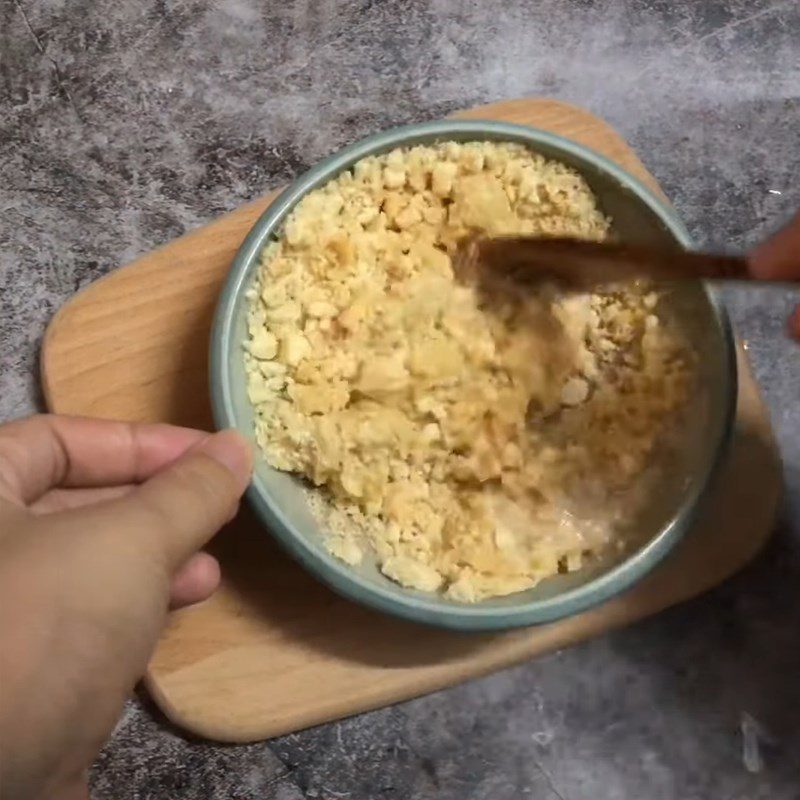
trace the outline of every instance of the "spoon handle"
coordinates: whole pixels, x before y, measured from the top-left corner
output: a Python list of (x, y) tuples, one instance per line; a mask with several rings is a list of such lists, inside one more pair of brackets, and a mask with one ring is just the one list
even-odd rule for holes
[(554, 280), (576, 288), (583, 288), (637, 278), (648, 278), (663, 281), (698, 279), (713, 280), (752, 280), (745, 257), (721, 255), (679, 250), (661, 250), (619, 242), (603, 243), (563, 238), (538, 238), (522, 236), (510, 237), (482, 238), (475, 243), (477, 250), (474, 255), (479, 264), (486, 267), (489, 274), (525, 282), (547, 280)]

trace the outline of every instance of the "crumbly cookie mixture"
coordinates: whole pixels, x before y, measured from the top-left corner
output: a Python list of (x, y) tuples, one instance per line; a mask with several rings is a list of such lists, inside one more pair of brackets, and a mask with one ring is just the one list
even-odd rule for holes
[(686, 400), (692, 372), (690, 356), (681, 335), (658, 317), (658, 295), (639, 285), (614, 286), (600, 294), (560, 295), (550, 290), (497, 301), (455, 281), (450, 257), (459, 239), (473, 233), (566, 235), (604, 239), (610, 227), (584, 180), (574, 171), (514, 143), (450, 143), (401, 149), (366, 159), (301, 201), (286, 222), (282, 237), (265, 248), (257, 283), (251, 290), (245, 358), (258, 442), (272, 467), (301, 474), (317, 487), (311, 500), (333, 554), (354, 565), (371, 552), (384, 574), (405, 586), (469, 602), (522, 590), (559, 571), (574, 570), (609, 543), (628, 509), (622, 497), (649, 463), (665, 425)]

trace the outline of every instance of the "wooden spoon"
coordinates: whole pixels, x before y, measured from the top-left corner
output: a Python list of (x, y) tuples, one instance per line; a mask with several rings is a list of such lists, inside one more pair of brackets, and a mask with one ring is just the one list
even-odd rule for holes
[(573, 290), (588, 291), (599, 285), (641, 278), (659, 281), (694, 280), (752, 280), (745, 257), (653, 248), (616, 242), (604, 243), (566, 238), (547, 238), (528, 236), (512, 237), (482, 237), (464, 241), (457, 249), (453, 264), (457, 277), (467, 282), (516, 284), (554, 282)]

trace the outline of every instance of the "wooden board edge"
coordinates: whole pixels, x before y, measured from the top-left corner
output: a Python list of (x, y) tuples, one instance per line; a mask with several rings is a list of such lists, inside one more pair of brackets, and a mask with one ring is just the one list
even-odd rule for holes
[(273, 190), (193, 229), (142, 254), (132, 261), (117, 268), (80, 289), (66, 300), (53, 314), (45, 328), (39, 350), (39, 377), (46, 408), (53, 413), (59, 413), (58, 404), (54, 397), (50, 374), (55, 372), (53, 365), (62, 330), (66, 326), (80, 323), (75, 317), (80, 317), (86, 305), (91, 303), (97, 295), (103, 295), (116, 284), (130, 279), (131, 272), (146, 269), (154, 269), (154, 262), (168, 259), (170, 251), (182, 249), (194, 239), (199, 241), (212, 237), (219, 228), (229, 226), (232, 220), (255, 220), (286, 187)]

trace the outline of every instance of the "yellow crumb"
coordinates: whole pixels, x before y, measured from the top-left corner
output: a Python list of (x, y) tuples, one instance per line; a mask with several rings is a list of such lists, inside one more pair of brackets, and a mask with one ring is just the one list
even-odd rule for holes
[(584, 179), (572, 170), (514, 143), (450, 143), (401, 149), (366, 159), (302, 200), (287, 220), (282, 238), (265, 248), (249, 314), (245, 359), (259, 445), (271, 466), (303, 475), (318, 487), (311, 506), (324, 525), (330, 551), (351, 565), (371, 553), (386, 576), (405, 586), (469, 602), (520, 591), (560, 571), (574, 570), (613, 539), (623, 508), (612, 500), (646, 469), (665, 423), (687, 398), (692, 365), (683, 339), (658, 317), (658, 295), (643, 285), (617, 286), (599, 294), (562, 296), (551, 292), (493, 304), (454, 280), (450, 257), (459, 239), (473, 233), (567, 235), (603, 240), (610, 229)]

